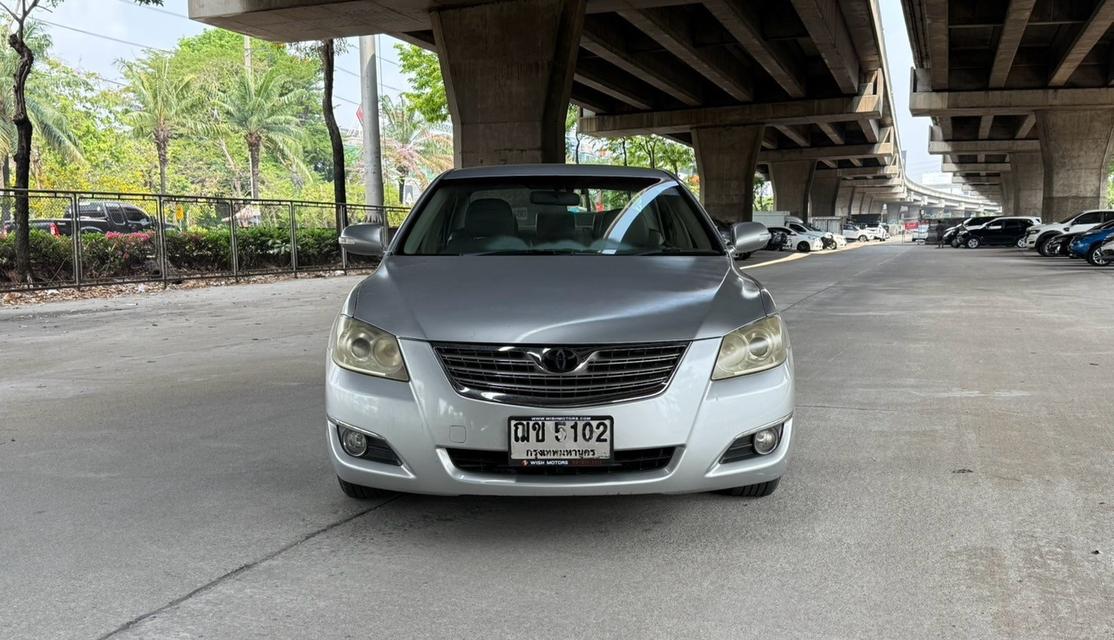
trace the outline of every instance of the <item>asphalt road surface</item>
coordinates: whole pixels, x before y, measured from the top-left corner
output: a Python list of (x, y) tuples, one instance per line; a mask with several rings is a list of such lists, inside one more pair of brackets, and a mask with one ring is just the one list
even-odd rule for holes
[(777, 493), (759, 501), (708, 495), (551, 499), (400, 497), (363, 504), (341, 495), (326, 457), (323, 432), (323, 359), (329, 324), (355, 278), (312, 279), (0, 310), (0, 639), (181, 638), (672, 638), (681, 637), (1098, 638), (1114, 635), (1114, 272), (1006, 249), (955, 250), (889, 244), (754, 268), (776, 297), (790, 326), (798, 370), (797, 428), (790, 468)]

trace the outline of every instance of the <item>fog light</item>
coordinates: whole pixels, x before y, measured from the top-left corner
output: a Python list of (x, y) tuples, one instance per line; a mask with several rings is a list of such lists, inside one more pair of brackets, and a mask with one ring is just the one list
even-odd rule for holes
[(346, 453), (354, 457), (362, 457), (367, 451), (367, 439), (364, 434), (348, 429), (341, 429), (341, 438), (342, 446)]
[(764, 455), (768, 454), (777, 447), (779, 440), (779, 436), (776, 430), (771, 428), (757, 432), (753, 437), (753, 442), (754, 450), (759, 454)]

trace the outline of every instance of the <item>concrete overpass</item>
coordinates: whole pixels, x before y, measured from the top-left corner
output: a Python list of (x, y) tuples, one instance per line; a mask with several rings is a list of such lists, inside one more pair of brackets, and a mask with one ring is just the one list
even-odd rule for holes
[(911, 104), (912, 114), (933, 116), (930, 151), (944, 156), (943, 168), (983, 193), (1001, 198), (1007, 212), (1056, 219), (1103, 204), (1114, 120), (1114, 50), (1111, 46), (1114, 4), (1113, 0), (982, 0), (978, 2), (950, 2), (946, 0), (902, 0), (914, 53)]
[[(458, 166), (512, 162), (564, 162), (564, 114), (570, 101), (585, 109), (579, 129), (589, 135), (614, 136), (655, 133), (694, 145), (704, 204), (720, 220), (751, 219), (753, 174), (759, 169), (772, 179), (777, 209), (807, 215), (835, 216), (842, 189), (859, 186), (861, 204), (906, 196), (876, 0), (601, 0), (517, 0), (432, 3), (428, 0), (189, 0), (192, 19), (272, 40), (286, 41), (385, 33), (439, 52), (453, 122)], [(849, 185), (850, 179), (873, 179), (876, 185)]]

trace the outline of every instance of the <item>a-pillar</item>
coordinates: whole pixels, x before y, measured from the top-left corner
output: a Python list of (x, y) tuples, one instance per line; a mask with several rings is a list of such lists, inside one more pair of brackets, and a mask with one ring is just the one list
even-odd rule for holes
[(701, 199), (705, 208), (712, 217), (723, 222), (751, 221), (753, 217), (753, 198), (755, 170), (764, 132), (764, 125), (734, 126), (698, 128), (692, 130), (693, 143), (700, 183)]
[(1043, 204), (1041, 214), (1046, 222), (1060, 220), (1083, 210), (1099, 208), (1104, 192), (1106, 171), (1110, 154), (1112, 134), (1114, 130), (1114, 108), (1076, 111), (1036, 111), (1037, 123), (1039, 128), (1043, 166)]
[(430, 11), (453, 127), (456, 165), (461, 167), (492, 164), (549, 162), (560, 163), (565, 161), (565, 123), (584, 14), (586, 0), (513, 0), (444, 8)]
[(810, 217), (833, 217), (837, 216), (836, 210), (840, 184), (842, 180), (836, 175), (830, 175), (818, 171), (814, 176), (809, 196), (810, 200), (809, 211)]
[[(1041, 153), (1035, 152), (1010, 153), (1010, 160), (1011, 170), (1009, 174), (1013, 193), (1014, 215), (1037, 216), (1042, 216), (1044, 184), (1044, 170)], [(1051, 218), (1045, 222), (1053, 222)]]
[(770, 177), (773, 186), (775, 210), (803, 218), (807, 218), (811, 190), (816, 167), (816, 160), (793, 160), (769, 163)]

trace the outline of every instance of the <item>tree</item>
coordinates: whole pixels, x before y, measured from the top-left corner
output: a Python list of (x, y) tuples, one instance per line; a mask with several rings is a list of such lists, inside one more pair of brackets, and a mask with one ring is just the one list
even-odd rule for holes
[(382, 144), (389, 169), (397, 181), (399, 202), (403, 201), (406, 182), (411, 176), (420, 176), (424, 178), (427, 173), (438, 173), (452, 167), (452, 140), (446, 133), (435, 130), (416, 108), (403, 95), (397, 102), (384, 95), (381, 99), (381, 113), (384, 121), (381, 133)]
[(405, 44), (396, 44), (396, 49), (399, 59), (400, 70), (407, 75), (412, 91), (403, 93), (401, 97), (407, 101), (422, 117), (427, 123), (436, 124), (447, 122), (449, 118), (446, 91), (437, 54), (413, 45)]
[(332, 38), (321, 42), (319, 49), (322, 65), (324, 88), (322, 99), (322, 110), (329, 136), (332, 156), (333, 172), (334, 202), (337, 206), (336, 228), (338, 232), (347, 225), (345, 156), (343, 140), (333, 109), (333, 90), (336, 44)]
[(229, 95), (215, 101), (218, 111), (225, 120), (225, 125), (242, 135), (248, 149), (251, 181), (251, 198), (259, 199), (261, 178), (260, 167), (262, 152), (267, 151), (288, 162), (296, 168), (302, 168), (300, 159), (301, 145), (300, 124), (295, 112), (299, 102), (305, 95), (305, 89), (284, 90), (278, 73), (272, 68), (257, 80), (254, 72), (246, 70), (239, 76)]
[(170, 142), (180, 131), (189, 128), (191, 120), (197, 117), (203, 96), (194, 90), (192, 77), (174, 77), (169, 58), (160, 56), (140, 63), (126, 64), (124, 71), (136, 109), (125, 115), (125, 121), (136, 135), (154, 142), (158, 156), (160, 192), (167, 193), (167, 175)]

